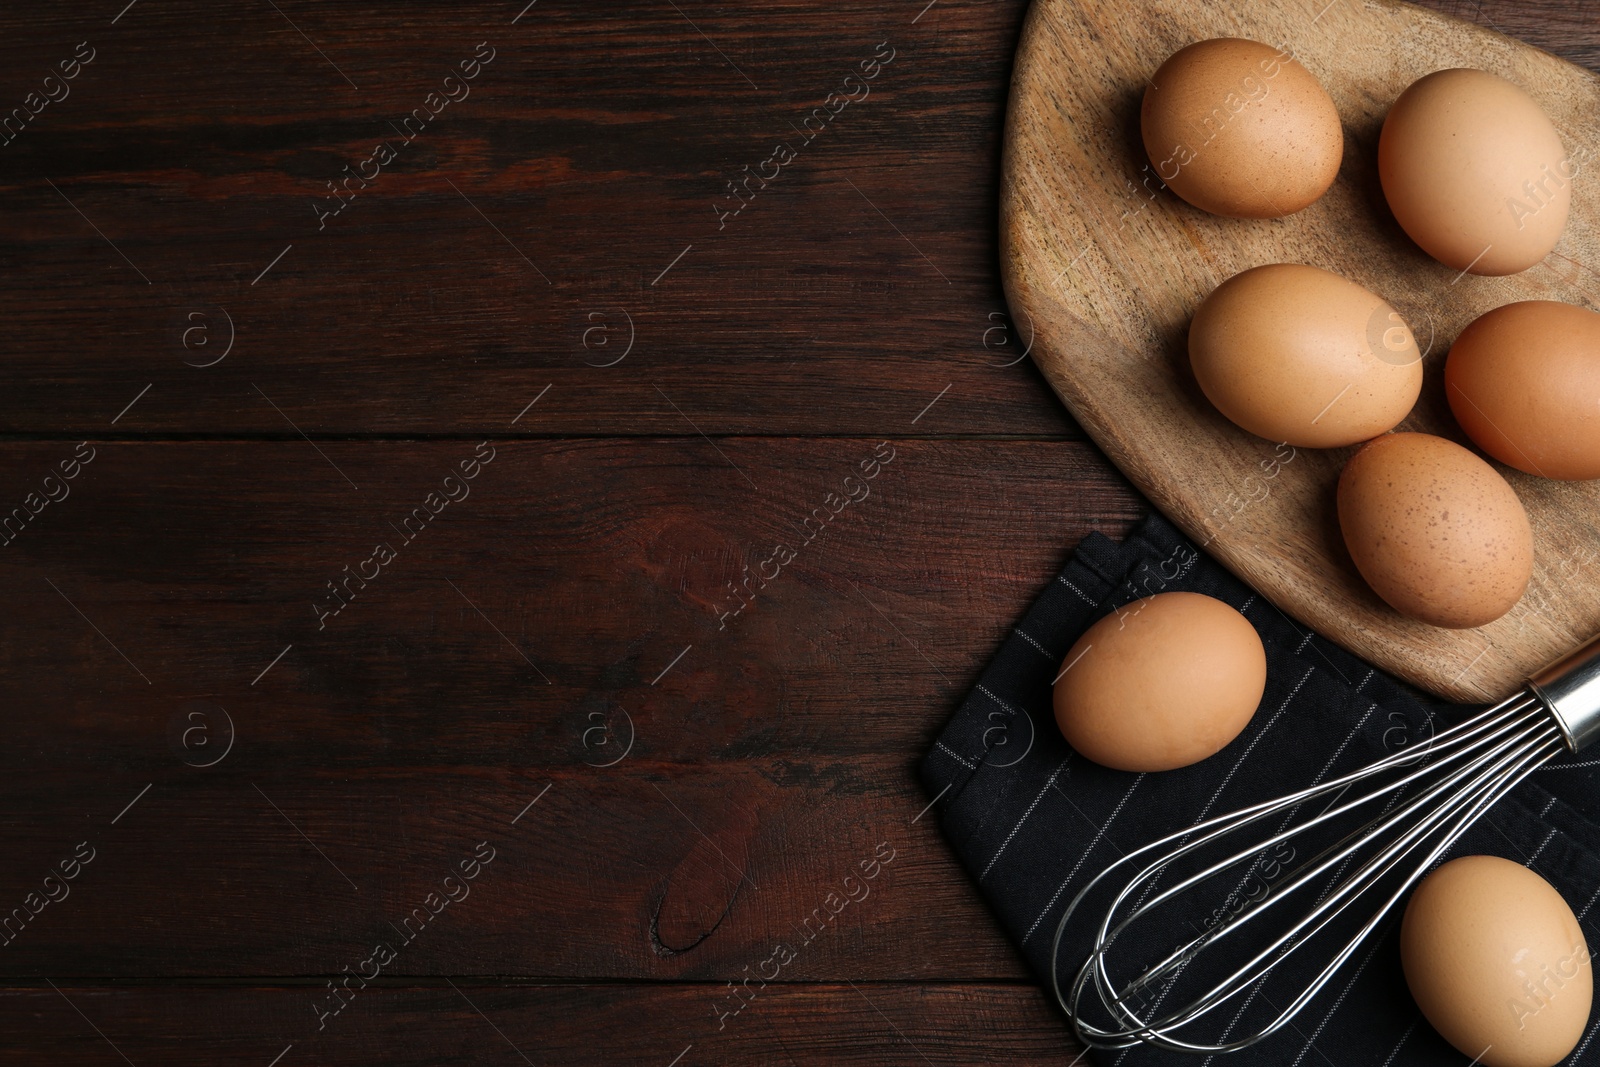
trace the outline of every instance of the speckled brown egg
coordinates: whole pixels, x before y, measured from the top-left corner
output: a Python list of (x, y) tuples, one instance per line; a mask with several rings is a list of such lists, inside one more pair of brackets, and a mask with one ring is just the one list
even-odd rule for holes
[(1255, 713), (1265, 688), (1267, 658), (1255, 627), (1229, 604), (1192, 592), (1169, 592), (1147, 597), (1124, 606), (1090, 627), (1069, 651), (1053, 690), (1054, 711), (1064, 737), (1079, 753), (1104, 766), (1127, 771), (1162, 771), (1190, 765), (1215, 754), (1237, 737)]
[(1568, 158), (1559, 133), (1536, 101), (1518, 86), (1487, 71), (1459, 68), (1434, 72), (1413, 83), (1394, 103), (1385, 121), (1379, 141), (1379, 172), (1385, 196), (1400, 226), (1427, 253), (1454, 270), (1492, 276), (1515, 274), (1543, 260), (1555, 247), (1567, 224), (1575, 168)]
[(1425, 1018), (1464, 1056), (1485, 1067), (1554, 1067), (1570, 1054), (1587, 1029), (1592, 1004), (1593, 982), (1590, 953), (1580, 925), (1566, 899), (1542, 877), (1518, 863), (1500, 857), (1479, 855), (1451, 860), (1427, 876), (1415, 889), (1401, 925), (1401, 958), (1408, 985)]
[(1142, 100), (1141, 122), (1144, 145), (1157, 175), (1180, 197), (1199, 208), (1220, 215), (1245, 218), (1277, 218), (1299, 211), (1321, 198), (1337, 176), (1343, 153), (1343, 133), (1335, 105), (1318, 80), (1288, 52), (1246, 39), (1222, 38), (1194, 43), (1173, 54), (1154, 74)]
[(1371, 441), (1347, 463), (1338, 484), (1337, 509), (1342, 535), (1357, 568), (1378, 596), (1402, 614), (1441, 627), (1460, 629), (1482, 626), (1504, 615), (1520, 600), (1532, 574), (1532, 534), (1527, 514), (1512, 488), (1489, 464), (1465, 448), (1442, 438), (1418, 433), (1396, 433)]
[(1309, 265), (1277, 264), (1249, 269), (1223, 283), (1201, 304), (1192, 321), (1188, 342), (1191, 365), (1199, 386), (1221, 413), (1240, 427), (1267, 439), (1300, 447), (1338, 447), (1362, 442), (1392, 429), (1412, 410), (1424, 380), (1420, 353), (1402, 317), (1380, 297), (1338, 275)]
[(1472, 322), (1453, 344), (1445, 368), (1446, 396), (1459, 423), (1476, 444), (1499, 461), (1528, 473), (1556, 479), (1600, 479), (1600, 313), (1576, 306), (1552, 301), (1525, 301), (1496, 308)]

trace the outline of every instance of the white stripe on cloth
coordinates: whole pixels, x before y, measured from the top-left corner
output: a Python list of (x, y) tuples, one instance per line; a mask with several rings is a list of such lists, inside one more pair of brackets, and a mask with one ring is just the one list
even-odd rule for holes
[(1004, 711), (1013, 716), (1021, 716), (1023, 713), (1014, 708), (998, 697), (981, 682), (975, 687)]
[[(1312, 785), (1320, 784), (1343, 752), (1378, 708), (1377, 703), (1371, 703), (1367, 712), (1356, 724), (1314, 779)], [(1235, 1027), (1253, 1002), (1266, 979), (1264, 975), (1255, 985), (1221, 1035), (1221, 1040), (1227, 1040)], [(1278, 828), (1277, 833), (1285, 831), (1293, 817), (1292, 812)], [(1215, 1060), (1215, 1055), (1209, 1055), (1200, 1067), (1207, 1067)], [(1233, 892), (1238, 893), (1248, 881), (1249, 875)]]
[[(1206, 820), (1212, 807), (1238, 770), (1248, 758), (1261, 737), (1265, 736), (1293, 702), (1315, 670), (1314, 666), (1308, 668), (1266, 725), (1250, 742), (1218, 787), (1195, 822), (1195, 826)], [(1159, 881), (1159, 875), (1150, 880), (1133, 906), (1135, 910), (1140, 907)], [(1159, 1009), (1170, 987), (1153, 1003), (1152, 1010)], [(1120, 1067), (1130, 1050), (1125, 1050), (1113, 1063)]]
[(1051, 653), (1038, 641), (1030, 635), (1018, 628), (1014, 628), (1014, 632), (1021, 637), (1053, 663), (1057, 662), (1059, 657)]
[(1529, 859), (1526, 865), (1531, 869), (1542, 853), (1557, 833), (1556, 829), (1552, 828), (1549, 833), (1535, 852)]
[(1097, 602), (1082, 590), (1063, 576), (1058, 576), (1057, 580), (1069, 588), (1087, 603), (1093, 606), (1098, 606)]
[(1416, 1027), (1418, 1021), (1414, 1020), (1402, 1035), (1399, 1041), (1393, 1050), (1383, 1063), (1382, 1067), (1390, 1067), (1400, 1050), (1409, 1038)]
[(1096, 834), (1064, 881), (1060, 884), (1055, 893), (1023, 937), (1021, 944), (1026, 944), (1040, 924), (1053, 908), (1064, 891), (1071, 883), (1082, 866), (1099, 842), (1145, 776), (1145, 773), (1139, 773), (1103, 825), (1099, 827)]
[[(1588, 1029), (1584, 1038), (1568, 1061), (1563, 1062), (1579, 1063), (1583, 1061), (1584, 1053), (1593, 1040), (1597, 1031), (1600, 1031), (1600, 1019)], [(1596, 899), (1600, 899), (1600, 890), (1593, 896), (1578, 915), (1580, 922), (1594, 904)]]
[(1330, 1010), (1326, 1014), (1307, 1040), (1307, 1044), (1289, 1067), (1298, 1067), (1307, 1052), (1311, 1051), (1316, 1039), (1337, 1011), (1368, 965), (1376, 955), (1381, 945), (1375, 944), (1352, 976)]
[(976, 771), (976, 765), (969, 761), (957, 753), (947, 745), (944, 741), (940, 740), (936, 744), (937, 747), (945, 752), (959, 763), (964, 766), (969, 770)]
[(1009, 833), (999, 849), (979, 877), (980, 882), (986, 877), (1019, 831), (1021, 827), (1038, 805), (1047, 791), (1051, 788), (1061, 772), (1067, 766), (1071, 755), (1063, 759), (1044, 786)]

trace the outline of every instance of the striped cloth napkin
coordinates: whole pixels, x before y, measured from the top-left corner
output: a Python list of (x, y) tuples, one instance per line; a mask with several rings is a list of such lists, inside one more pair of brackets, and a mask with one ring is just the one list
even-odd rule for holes
[[(1459, 720), (1465, 709), (1434, 701), (1299, 626), (1197, 549), (1157, 514), (1119, 544), (1096, 533), (1087, 538), (1014, 629), (923, 761), (921, 774), (946, 836), (1001, 923), (1049, 992), (1052, 938), (1066, 906), (1089, 879), (1128, 852), (1208, 818), (1349, 772)], [(1054, 723), (1050, 687), (1075, 639), (1102, 615), (1142, 597), (1175, 589), (1204, 593), (1234, 606), (1257, 628), (1268, 654), (1268, 681), (1261, 706), (1247, 729), (1221, 753), (1188, 768), (1153, 775), (1106, 770), (1071, 752)], [(1438, 1037), (1415, 1007), (1404, 982), (1397, 947), (1398, 909), (1382, 934), (1369, 941), (1285, 1030), (1246, 1050), (1208, 1059), (1147, 1048), (1092, 1053), (1096, 1064), (1138, 1067), (1209, 1063), (1229, 1067), (1465, 1065), (1471, 1062)], [(1578, 756), (1552, 763), (1518, 786), (1457, 843), (1452, 855), (1492, 853), (1529, 865), (1561, 892), (1582, 922), (1591, 947), (1600, 940), (1600, 760)], [(1568, 1063), (1600, 1066), (1594, 1019)], [(1258, 991), (1265, 1001), (1300, 991), (1276, 972)], [(1061, 983), (1068, 986), (1079, 962), (1063, 951)], [(1097, 913), (1067, 932), (1086, 938)]]

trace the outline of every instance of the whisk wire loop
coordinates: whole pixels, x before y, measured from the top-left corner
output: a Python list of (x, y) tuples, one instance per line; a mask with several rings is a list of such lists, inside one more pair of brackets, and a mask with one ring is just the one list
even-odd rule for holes
[[(1411, 749), (1398, 752), (1335, 779), (1203, 821), (1128, 854), (1089, 881), (1068, 905), (1055, 931), (1051, 958), (1058, 961), (1069, 922), (1096, 890), (1132, 867), (1138, 872), (1117, 891), (1099, 923), (1093, 946), (1063, 996), (1059, 965), (1052, 972), (1052, 989), (1083, 1043), (1113, 1050), (1143, 1043), (1181, 1052), (1214, 1053), (1244, 1048), (1282, 1029), (1325, 987), (1427, 871), (1484, 812), (1536, 768), (1570, 747), (1570, 732), (1539, 694), (1524, 691)], [(1113, 948), (1138, 939), (1132, 929), (1163, 906), (1186, 899), (1220, 875), (1247, 862), (1252, 865), (1203, 930), (1197, 932), (1131, 980), (1117, 981), (1111, 959)], [(1371, 894), (1379, 903), (1289, 1003), (1264, 1023), (1234, 1038), (1227, 1037), (1267, 978)], [(1310, 909), (1261, 948), (1209, 988), (1179, 998), (1179, 1007), (1161, 1007), (1199, 960), (1305, 894), (1321, 888)], [(1383, 811), (1312, 855), (1257, 896), (1235, 900), (1259, 873), (1265, 853), (1387, 797)], [(1155, 891), (1156, 883), (1173, 865), (1240, 831), (1281, 816), (1283, 821), (1272, 835)], [(1251, 989), (1255, 991), (1218, 1038), (1189, 1037), (1188, 1030)], [(1296, 824), (1294, 819), (1308, 802), (1332, 795), (1325, 810)], [(1395, 779), (1344, 801), (1353, 787), (1381, 778)], [(1109, 1024), (1086, 1018), (1085, 1007), (1097, 1007)], [(1412, 856), (1421, 856), (1407, 871), (1401, 867)]]

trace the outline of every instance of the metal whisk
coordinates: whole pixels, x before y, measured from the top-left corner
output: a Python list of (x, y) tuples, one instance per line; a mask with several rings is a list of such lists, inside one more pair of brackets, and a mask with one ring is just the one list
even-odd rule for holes
[[(1328, 782), (1202, 822), (1130, 853), (1093, 879), (1071, 902), (1057, 927), (1052, 949), (1054, 993), (1084, 1044), (1123, 1049), (1141, 1043), (1175, 1051), (1215, 1054), (1245, 1048), (1282, 1029), (1328, 984), (1415, 884), (1469, 827), (1527, 775), (1561, 753), (1578, 751), (1600, 735), (1600, 636), (1536, 674), (1518, 694), (1419, 745)], [(1096, 890), (1107, 894), (1127, 868), (1137, 872), (1114, 893), (1087, 956), (1064, 994), (1060, 975), (1060, 952), (1070, 921)], [(1382, 810), (1291, 869), (1296, 839), (1309, 834), (1315, 846), (1353, 821), (1343, 816), (1376, 805)], [(1207, 861), (1219, 842), (1254, 830), (1258, 840), (1221, 860)], [(1163, 945), (1144, 966), (1122, 966), (1124, 950), (1147, 951), (1153, 937)], [(1296, 824), (1294, 819), (1321, 798), (1331, 798), (1324, 809)]]

